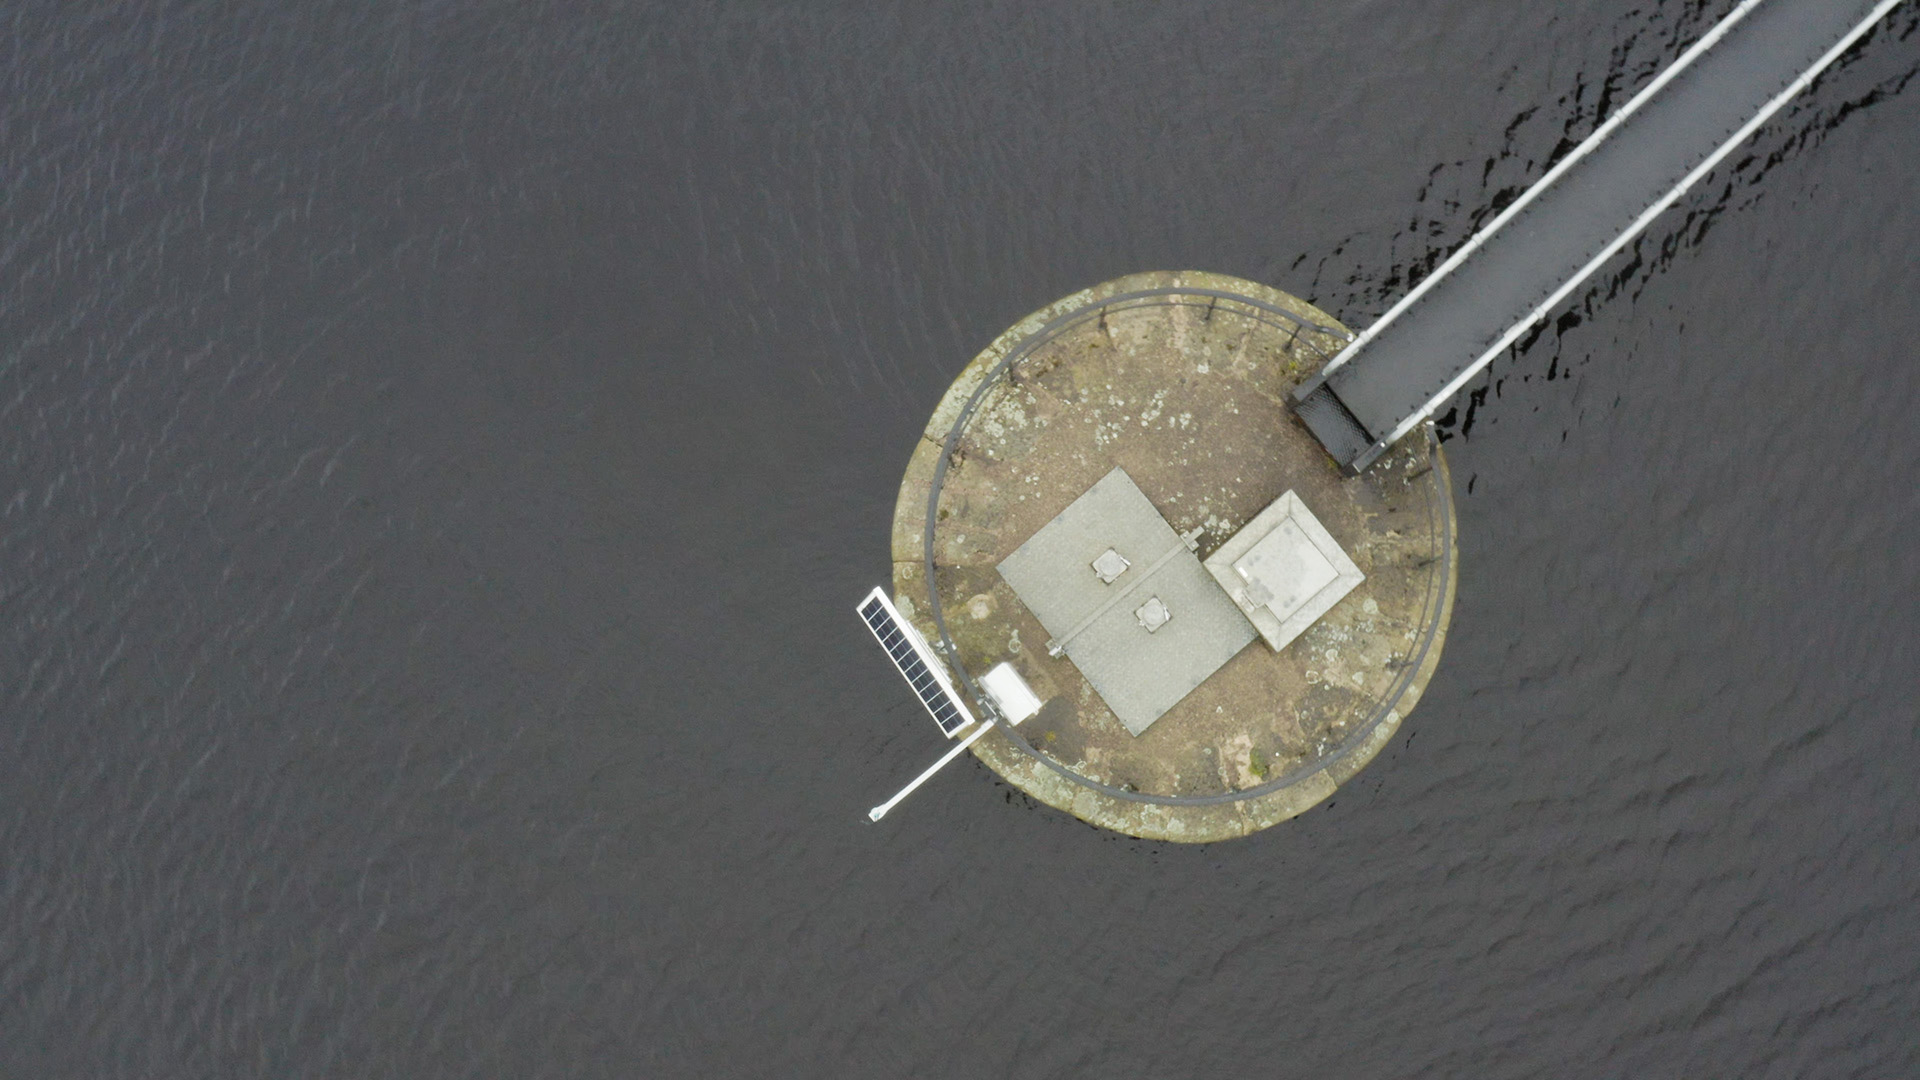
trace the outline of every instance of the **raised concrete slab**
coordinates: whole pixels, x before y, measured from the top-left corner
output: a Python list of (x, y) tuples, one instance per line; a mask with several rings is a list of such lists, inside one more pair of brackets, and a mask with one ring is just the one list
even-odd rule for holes
[(1289, 490), (1264, 509), (1206, 560), (1203, 566), (1236, 603), (1274, 651), (1284, 649), (1365, 580), (1365, 576), (1294, 491)]
[(1115, 467), (998, 565), (999, 573), (1052, 637), (1049, 651), (1069, 657), (1129, 732), (1137, 737), (1249, 643), (1255, 629), (1205, 571), (1186, 541), (1172, 529), (1123, 468)]

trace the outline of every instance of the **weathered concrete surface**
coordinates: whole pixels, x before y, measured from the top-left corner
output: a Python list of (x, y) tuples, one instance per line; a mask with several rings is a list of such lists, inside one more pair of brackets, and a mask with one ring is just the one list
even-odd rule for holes
[[(1123, 278), (1071, 296), (1023, 320), (982, 352), (955, 381), (933, 416), (903, 479), (892, 530), (896, 601), (932, 641), (940, 642), (925, 581), (924, 541), (929, 495), (943, 444), (976, 388), (1015, 349), (1031, 348), (969, 415), (941, 487), (934, 537), (936, 578), (945, 628), (969, 672), (1010, 659), (1048, 704), (1010, 737), (995, 732), (974, 745), (976, 755), (1031, 796), (1096, 824), (1142, 837), (1199, 842), (1240, 836), (1294, 816), (1323, 799), (1375, 755), (1413, 707), (1437, 663), (1453, 595), (1452, 503), (1444, 462), (1427, 432), (1414, 432), (1363, 477), (1346, 479), (1286, 407), (1286, 394), (1343, 342), (1331, 333), (1302, 333), (1269, 307), (1330, 328), (1335, 321), (1300, 300), (1252, 282), (1205, 273), (1151, 273)], [(1045, 655), (1046, 633), (997, 574), (994, 566), (1115, 465), (1123, 466), (1176, 530), (1201, 527), (1204, 558), (1283, 491), (1295, 490), (1368, 578), (1282, 653), (1256, 640), (1138, 738), (1127, 732), (1069, 660)], [(1129, 294), (1168, 288), (1230, 294), (1185, 293), (1128, 299)]]

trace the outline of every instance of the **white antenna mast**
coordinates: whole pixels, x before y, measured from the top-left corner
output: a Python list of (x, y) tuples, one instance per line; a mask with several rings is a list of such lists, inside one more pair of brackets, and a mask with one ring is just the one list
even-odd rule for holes
[(988, 731), (998, 726), (998, 721), (994, 720), (977, 725), (977, 729), (953, 747), (935, 763), (927, 769), (886, 802), (872, 808), (869, 813), (870, 820), (877, 822), (895, 806), (916, 790), (936, 773), (952, 761)]

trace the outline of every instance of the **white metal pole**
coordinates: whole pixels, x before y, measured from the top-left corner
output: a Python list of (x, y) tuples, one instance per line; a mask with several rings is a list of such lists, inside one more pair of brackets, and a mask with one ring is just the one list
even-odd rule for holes
[(870, 810), (869, 818), (876, 822), (941, 769), (958, 756), (989, 730), (997, 726), (998, 720), (981, 724), (976, 730), (952, 748), (941, 758), (890, 799)]

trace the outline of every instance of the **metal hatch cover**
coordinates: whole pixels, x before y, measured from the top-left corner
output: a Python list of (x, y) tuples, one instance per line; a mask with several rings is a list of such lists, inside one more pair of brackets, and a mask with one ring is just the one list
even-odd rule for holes
[[(1256, 634), (1253, 626), (1204, 568), (1184, 538), (1177, 534), (1124, 470), (1117, 466), (997, 565), (1001, 576), (1054, 639), (1053, 646), (1070, 658), (1129, 732), (1139, 735), (1246, 646)], [(1152, 628), (1136, 613), (1157, 599)], [(1110, 550), (1125, 560), (1124, 564), (1105, 557)]]

